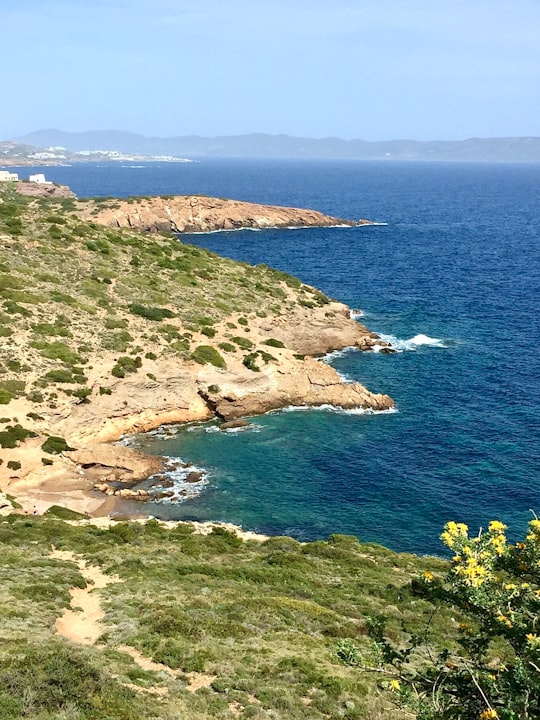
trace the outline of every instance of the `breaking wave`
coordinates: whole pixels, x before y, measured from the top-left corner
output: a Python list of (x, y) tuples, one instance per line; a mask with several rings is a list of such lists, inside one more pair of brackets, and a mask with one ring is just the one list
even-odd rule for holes
[(165, 467), (161, 472), (147, 479), (150, 484), (148, 489), (150, 496), (149, 500), (158, 503), (180, 503), (198, 496), (208, 484), (209, 473), (207, 469), (184, 462), (181, 458), (175, 457), (166, 458)]
[[(427, 346), (438, 348), (446, 348), (450, 347), (449, 342), (438, 338), (433, 338), (424, 334), (418, 334), (408, 340), (400, 339), (392, 335), (388, 335), (380, 334), (380, 339), (388, 343), (395, 352), (411, 351), (415, 351), (418, 347)], [(376, 351), (381, 350), (382, 346), (375, 345), (372, 350)]]

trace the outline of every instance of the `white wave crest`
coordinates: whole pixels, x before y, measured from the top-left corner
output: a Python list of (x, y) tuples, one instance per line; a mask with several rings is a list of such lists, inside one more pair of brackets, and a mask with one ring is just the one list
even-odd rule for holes
[[(380, 337), (385, 342), (389, 343), (392, 349), (397, 352), (410, 351), (415, 351), (418, 347), (427, 346), (438, 348), (448, 348), (449, 344), (444, 339), (434, 338), (424, 334), (418, 334), (407, 340), (397, 338), (397, 336), (381, 334)], [(372, 348), (376, 352), (381, 350), (383, 346), (376, 345)]]
[[(167, 458), (164, 471), (148, 479), (151, 484), (149, 491), (151, 501), (159, 503), (176, 503), (191, 499), (198, 496), (208, 484), (209, 473), (207, 469), (185, 463), (178, 457)], [(195, 474), (200, 479), (194, 479)]]
[(292, 412), (315, 411), (331, 412), (331, 413), (351, 415), (369, 415), (390, 414), (398, 412), (397, 408), (393, 407), (386, 410), (374, 410), (370, 408), (345, 408), (328, 404), (325, 404), (317, 406), (296, 406), (292, 405), (281, 409), (277, 412)]
[(261, 432), (263, 427), (254, 423), (249, 423), (248, 425), (237, 427), (232, 427), (223, 429), (220, 425), (212, 425), (205, 428), (205, 433), (214, 433), (235, 434), (249, 432)]

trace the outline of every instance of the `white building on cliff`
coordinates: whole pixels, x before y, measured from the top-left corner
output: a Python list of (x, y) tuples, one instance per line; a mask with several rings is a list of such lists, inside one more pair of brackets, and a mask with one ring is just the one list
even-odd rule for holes
[(2, 170), (0, 170), (0, 182), (15, 182), (19, 180), (18, 175), (17, 173), (12, 173), (8, 171)]
[(39, 173), (37, 174), (29, 175), (29, 182), (32, 182), (42, 184), (52, 184), (51, 181), (47, 181), (44, 174), (43, 173)]

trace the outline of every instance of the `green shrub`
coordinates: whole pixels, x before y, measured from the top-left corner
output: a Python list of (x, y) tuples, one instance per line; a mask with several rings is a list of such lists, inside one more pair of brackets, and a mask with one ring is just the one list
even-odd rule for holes
[(55, 360), (59, 360), (67, 365), (75, 365), (86, 361), (77, 353), (72, 350), (66, 344), (59, 341), (55, 341), (51, 343), (47, 343), (44, 341), (37, 340), (30, 342), (30, 346), (39, 350), (41, 355), (49, 359)]
[(277, 339), (273, 338), (270, 338), (264, 341), (263, 340), (263, 344), (276, 348), (285, 348), (285, 344), (281, 341)]
[(224, 359), (218, 351), (217, 349), (211, 346), (203, 345), (199, 345), (192, 354), (191, 357), (194, 361), (200, 364), (211, 364), (219, 368), (226, 368), (226, 364)]
[(219, 342), (219, 347), (223, 350), (227, 352), (233, 353), (237, 351), (237, 346), (234, 345), (228, 342), (221, 342), (220, 344)]
[(67, 327), (62, 324), (39, 323), (32, 325), (32, 331), (36, 334), (47, 336), (57, 336), (70, 337), (71, 334)]
[(118, 359), (111, 372), (113, 376), (120, 378), (124, 378), (126, 374), (135, 373), (142, 365), (142, 361), (139, 356), (134, 358), (127, 356), (123, 356)]
[(65, 225), (67, 222), (66, 218), (60, 215), (56, 215), (50, 214), (52, 215), (47, 216), (44, 218), (45, 222), (50, 222), (48, 223), (54, 224)]
[(0, 381), (0, 388), (12, 394), (13, 397), (19, 397), (23, 395), (25, 390), (26, 383), (24, 381), (15, 379), (5, 380)]
[[(405, 647), (399, 646), (385, 631), (385, 618), (379, 618), (367, 627), (379, 653), (380, 669), (393, 679), (388, 683), (405, 706), (409, 706), (418, 718), (458, 720), (514, 720), (540, 717), (540, 636), (538, 632), (538, 613), (540, 606), (540, 521), (536, 518), (529, 522), (529, 529), (524, 540), (513, 545), (507, 542), (506, 525), (497, 520), (490, 522), (487, 529), (470, 539), (465, 523), (448, 522), (440, 538), (453, 554), (452, 565), (444, 577), (438, 577), (428, 571), (412, 583), (412, 590), (417, 596), (431, 600), (441, 609), (446, 605), (465, 622), (460, 622), (457, 642), (436, 654), (426, 644), (429, 640), (429, 625), (424, 632), (411, 634)], [(420, 667), (414, 658), (426, 658)]]
[(170, 343), (170, 348), (178, 352), (183, 353), (189, 351), (190, 347), (190, 340), (186, 338), (182, 338), (184, 339), (176, 340)]
[(14, 398), (14, 394), (8, 391), (1, 387), (0, 388), (0, 404), (9, 404), (10, 401)]
[(166, 318), (172, 318), (176, 315), (167, 308), (144, 306), (138, 303), (131, 303), (128, 308), (132, 314), (154, 321), (161, 321)]
[(201, 330), (201, 333), (205, 335), (210, 338), (211, 338), (215, 337), (216, 333), (215, 329), (209, 326), (203, 326)]
[(68, 444), (64, 438), (57, 436), (49, 436), (45, 442), (41, 445), (41, 449), (45, 452), (52, 454), (59, 454), (65, 451), (74, 450)]
[[(68, 508), (56, 505), (52, 505), (45, 511), (44, 516), (49, 517), (57, 518), (63, 520), (78, 520), (83, 519), (87, 517), (85, 514), (74, 511)], [(43, 460), (49, 461), (43, 464), (52, 464), (53, 461), (44, 457)]]
[(126, 329), (128, 326), (128, 322), (126, 319), (122, 319), (113, 317), (107, 317), (104, 322), (105, 328), (108, 329)]
[(239, 317), (237, 321), (239, 325), (248, 326), (248, 320), (244, 317)]
[(108, 387), (104, 387), (100, 386), (99, 389), (99, 395), (111, 395), (112, 393), (112, 389)]
[(64, 383), (73, 383), (84, 384), (87, 380), (86, 376), (74, 371), (79, 369), (77, 368), (73, 368), (69, 369), (59, 369), (48, 371), (43, 377), (44, 382)]
[(31, 402), (36, 403), (40, 403), (44, 402), (44, 397), (42, 393), (37, 390), (33, 390), (27, 394), (27, 399)]
[(81, 403), (87, 403), (89, 402), (88, 398), (91, 394), (92, 391), (91, 388), (86, 387), (82, 387), (76, 389), (72, 391), (72, 395), (78, 398)]
[(158, 357), (154, 352), (148, 351), (150, 352), (145, 353), (145, 358), (149, 360), (154, 361), (158, 359)]
[(12, 460), (9, 460), (7, 464), (7, 468), (11, 470), (18, 471), (21, 467), (21, 462)]
[(36, 433), (23, 427), (19, 423), (13, 426), (7, 425), (4, 431), (0, 431), (0, 447), (7, 448), (14, 448), (18, 446), (20, 442), (24, 442), (28, 437), (37, 437)]
[(41, 461), (44, 466), (49, 466), (53, 465), (53, 460), (49, 458), (43, 457), (42, 456)]
[(133, 336), (125, 330), (118, 331), (120, 332), (113, 333), (109, 336), (102, 339), (101, 343), (103, 348), (119, 352), (126, 352), (130, 343), (134, 340)]
[(229, 339), (241, 348), (241, 349), (248, 350), (252, 349), (254, 345), (252, 341), (247, 338), (239, 336), (235, 336)]
[(260, 368), (257, 366), (256, 362), (258, 354), (256, 351), (255, 353), (251, 353), (245, 356), (242, 362), (245, 367), (252, 371), (256, 372), (260, 372)]

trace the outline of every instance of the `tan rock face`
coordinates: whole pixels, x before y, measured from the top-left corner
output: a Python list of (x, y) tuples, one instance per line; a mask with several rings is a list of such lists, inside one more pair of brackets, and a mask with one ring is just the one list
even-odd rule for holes
[(69, 198), (76, 198), (76, 196), (68, 186), (60, 185), (52, 183), (48, 184), (32, 182), (19, 181), (16, 185), (17, 192), (23, 195), (33, 197)]
[(105, 207), (88, 204), (80, 211), (81, 218), (113, 227), (123, 227), (146, 230), (152, 232), (174, 232), (183, 233), (250, 228), (257, 229), (287, 227), (328, 227), (326, 226), (369, 224), (366, 220), (352, 221), (334, 217), (312, 210), (274, 206), (200, 196), (176, 196), (169, 198), (158, 197), (147, 199), (142, 198), (130, 201), (117, 200), (112, 207)]
[(95, 444), (89, 449), (83, 449), (69, 453), (69, 458), (83, 468), (94, 470), (98, 476), (108, 475), (121, 482), (135, 482), (146, 478), (162, 469), (164, 463), (158, 458), (145, 455), (132, 449), (119, 445)]
[(390, 396), (372, 393), (358, 383), (343, 383), (334, 369), (327, 365), (308, 358), (304, 361), (288, 362), (286, 368), (267, 368), (255, 377), (245, 377), (242, 383), (238, 377), (222, 382), (219, 393), (214, 393), (210, 399), (217, 415), (228, 421), (241, 416), (254, 415), (289, 406), (315, 406), (330, 405), (344, 409), (361, 408), (380, 411), (392, 408), (394, 404)]

